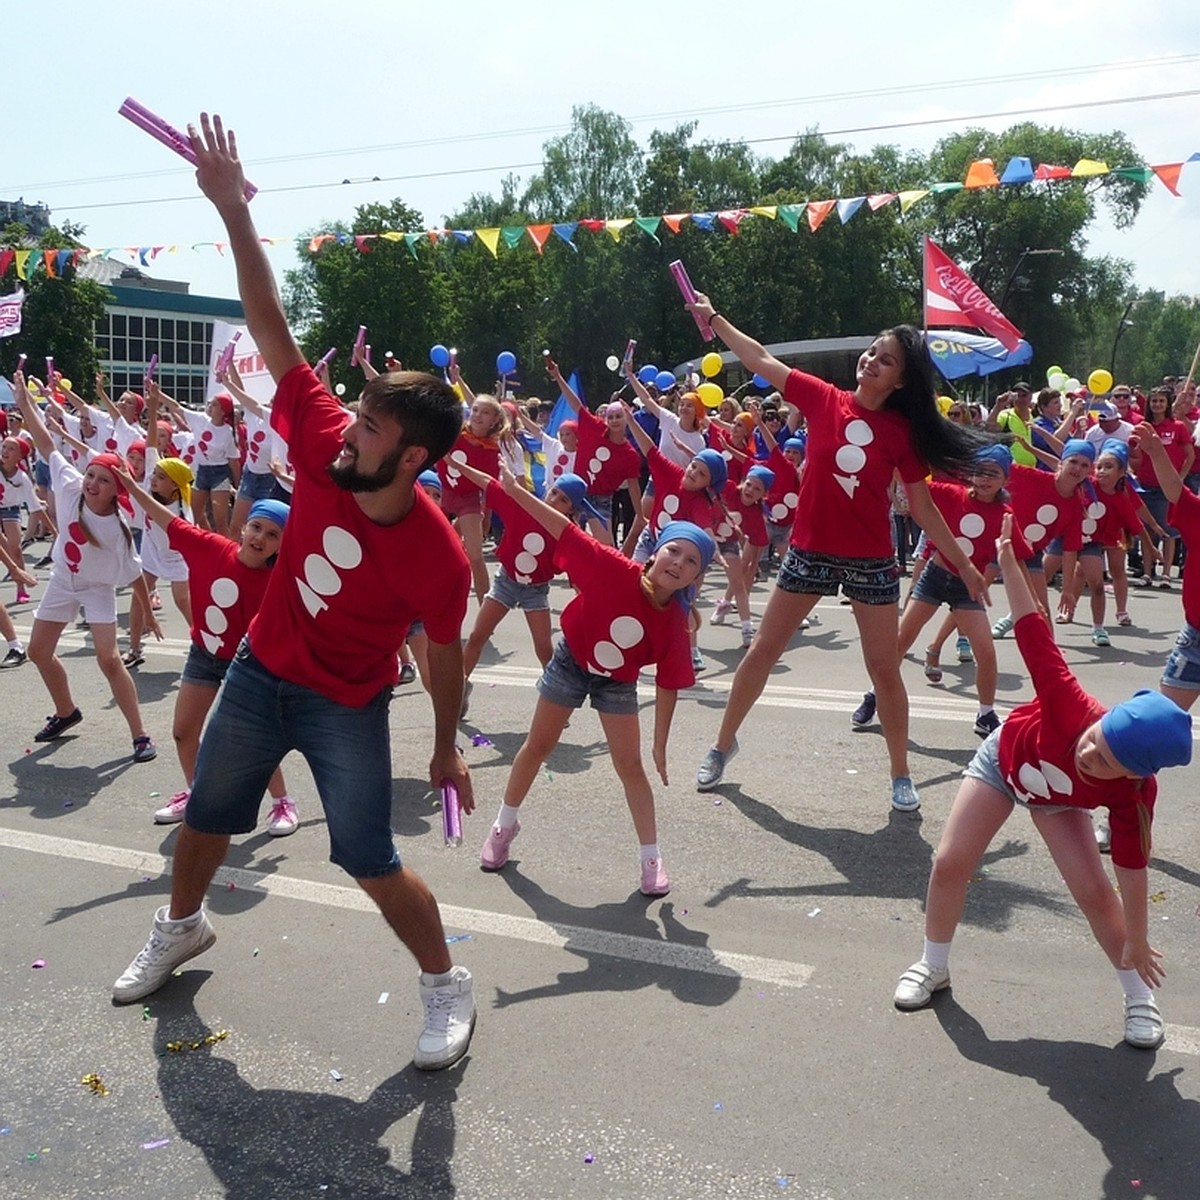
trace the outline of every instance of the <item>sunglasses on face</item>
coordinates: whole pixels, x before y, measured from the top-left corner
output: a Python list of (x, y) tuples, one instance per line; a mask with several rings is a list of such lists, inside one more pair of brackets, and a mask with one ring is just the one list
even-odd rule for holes
[(764, 414), (763, 421), (778, 422), (782, 419), (780, 415), (776, 413), (769, 413)]

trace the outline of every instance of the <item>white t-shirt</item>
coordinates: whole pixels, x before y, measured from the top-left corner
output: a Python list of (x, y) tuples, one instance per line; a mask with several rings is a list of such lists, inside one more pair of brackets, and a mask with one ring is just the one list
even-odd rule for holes
[(97, 586), (121, 587), (132, 583), (141, 574), (142, 564), (133, 547), (128, 524), (124, 517), (117, 514), (101, 515), (89, 511), (85, 504), (80, 515), (83, 474), (59, 452), (51, 453), (49, 464), (59, 526), (59, 533), (52, 549), (53, 574), (74, 588)]
[[(665, 408), (658, 413), (659, 427), (659, 442), (658, 447), (665, 457), (678, 465), (685, 467), (698, 453), (706, 448), (705, 436), (701, 431), (684, 432), (681, 428), (678, 416)], [(681, 450), (676, 444), (672, 434), (688, 446), (690, 451)]]

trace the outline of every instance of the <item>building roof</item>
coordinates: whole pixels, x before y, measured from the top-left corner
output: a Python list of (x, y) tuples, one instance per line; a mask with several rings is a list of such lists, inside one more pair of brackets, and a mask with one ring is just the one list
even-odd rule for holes
[(110, 294), (109, 305), (155, 312), (168, 312), (200, 317), (231, 318), (238, 321), (244, 320), (244, 310), (239, 300), (189, 294), (187, 282), (153, 278), (137, 267), (107, 257), (98, 257), (84, 261), (79, 268), (79, 274), (104, 286)]

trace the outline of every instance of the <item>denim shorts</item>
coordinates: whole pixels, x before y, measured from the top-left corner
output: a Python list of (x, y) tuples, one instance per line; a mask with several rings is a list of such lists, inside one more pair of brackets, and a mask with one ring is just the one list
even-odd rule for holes
[(232, 490), (232, 474), (230, 466), (226, 464), (200, 465), (196, 467), (194, 489), (207, 492)]
[(932, 562), (927, 562), (913, 590), (912, 599), (938, 607), (946, 603), (952, 611), (982, 611), (984, 606), (980, 601), (972, 599), (964, 582), (959, 576)]
[[(1077, 553), (1078, 558), (1091, 557), (1102, 558), (1104, 554), (1104, 547), (1097, 542), (1087, 542)], [(1061, 556), (1064, 554), (1064, 541), (1062, 537), (1056, 537), (1050, 541), (1044, 549), (1044, 553)]]
[(243, 469), (236, 497), (254, 500), (271, 498), (274, 492), (276, 481), (274, 476), (271, 472), (261, 473)]
[(549, 611), (549, 581), (537, 584), (524, 584), (512, 579), (501, 564), (497, 570), (487, 596), (511, 610), (516, 609), (527, 612)]
[(1177, 635), (1174, 647), (1168, 657), (1161, 680), (1162, 684), (1186, 690), (1200, 691), (1200, 630), (1185, 622)]
[(1141, 498), (1154, 519), (1164, 531), (1167, 537), (1174, 538), (1179, 536), (1178, 530), (1167, 522), (1167, 514), (1170, 506), (1166, 496), (1162, 489), (1157, 487), (1146, 487), (1141, 494)]
[(1004, 779), (999, 766), (999, 743), (1002, 729), (995, 729), (982, 743), (971, 761), (963, 772), (963, 777), (979, 779), (1004, 795), (1014, 803), (1028, 809), (1048, 814), (1069, 811), (1078, 806), (1064, 805), (1030, 804), (1014, 793)]
[(391, 830), (392, 778), (388, 713), (393, 689), (385, 688), (363, 707), (344, 706), (311, 689), (284, 681), (271, 673), (253, 655), (244, 639), (227, 673), (223, 687), (200, 746), (194, 783), (185, 818), (189, 827), (203, 833), (226, 835), (250, 833), (255, 827), (270, 776), (289, 751), (296, 750), (304, 757), (313, 775), (325, 814), (330, 842), (330, 861), (357, 879), (387, 875), (401, 869)]
[(767, 519), (765, 523), (768, 536), (768, 545), (777, 550), (782, 550), (790, 541), (794, 521), (778, 522)]
[(538, 692), (549, 701), (564, 708), (579, 709), (588, 698), (596, 712), (623, 715), (636, 714), (638, 710), (637, 687), (636, 682), (624, 682), (588, 672), (577, 661), (567, 646), (565, 640), (560, 640), (537, 685)]
[(849, 558), (802, 550), (791, 546), (778, 572), (777, 585), (784, 591), (795, 594), (837, 595), (839, 587), (849, 600), (876, 606), (899, 603), (899, 567), (894, 556), (879, 558)]
[(34, 465), (34, 469), (33, 476), (35, 484), (40, 487), (48, 488), (52, 487), (49, 463), (40, 459)]
[(17, 505), (0, 507), (0, 521), (7, 522), (19, 522), (21, 519), (21, 505)]
[(192, 643), (182, 671), (182, 680), (194, 684), (215, 689), (219, 688), (228, 671), (231, 660), (218, 658), (199, 645)]

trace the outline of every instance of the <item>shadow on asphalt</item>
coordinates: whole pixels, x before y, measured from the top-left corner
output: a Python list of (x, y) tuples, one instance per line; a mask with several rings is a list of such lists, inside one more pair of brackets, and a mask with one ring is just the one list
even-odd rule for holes
[(9, 762), (9, 769), (15, 783), (15, 794), (10, 798), (13, 804), (27, 808), (31, 816), (37, 819), (50, 819), (68, 816), (75, 810), (85, 808), (110, 784), (140, 764), (134, 764), (129, 753), (92, 766), (63, 767), (53, 764), (53, 754), (58, 746), (74, 740), (75, 734), (69, 734), (52, 742), (34, 745), (31, 732), (29, 736), (29, 751)]
[[(290, 1200), (294, 1197), (327, 1195), (365, 1200), (439, 1200), (457, 1195), (451, 1169), (456, 1133), (454, 1105), (468, 1058), (446, 1071), (425, 1073), (409, 1066), (384, 1081), (363, 1102), (323, 1092), (254, 1087), (239, 1071), (237, 1036), (196, 1050), (169, 1051), (169, 1042), (197, 1043), (213, 1033), (196, 1012), (193, 998), (209, 972), (186, 970), (173, 986), (155, 997), (154, 1051), (158, 1056), (158, 1086), (167, 1113), (179, 1137), (202, 1151), (227, 1200)], [(393, 1125), (418, 1111), (410, 1155), (383, 1142)], [(411, 1160), (409, 1170), (397, 1168), (395, 1161)]]
[[(965, 1059), (1006, 1074), (1027, 1078), (1044, 1088), (1049, 1099), (1065, 1110), (1096, 1142), (1109, 1163), (1101, 1194), (1107, 1200), (1138, 1195), (1150, 1197), (1194, 1197), (1200, 1175), (1200, 1103), (1180, 1095), (1175, 1082), (1183, 1067), (1154, 1074), (1156, 1053), (1119, 1044), (1114, 1047), (1034, 1038), (1000, 1041), (990, 1039), (980, 1023), (953, 1000), (951, 993), (941, 993), (932, 1004), (937, 1019)], [(1114, 1020), (1120, 1012), (1119, 1003), (1113, 1003)]]

